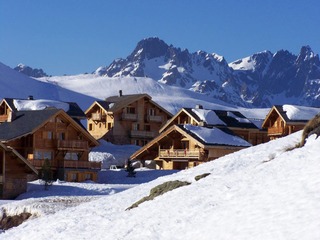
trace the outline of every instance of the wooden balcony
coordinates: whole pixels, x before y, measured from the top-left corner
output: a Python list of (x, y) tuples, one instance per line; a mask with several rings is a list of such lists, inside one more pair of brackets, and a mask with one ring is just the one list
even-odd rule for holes
[(137, 120), (138, 119), (138, 115), (136, 114), (126, 113), (122, 113), (122, 120)]
[(131, 137), (140, 137), (153, 138), (157, 135), (156, 134), (155, 132), (148, 131), (132, 130), (131, 133)]
[(0, 115), (0, 122), (4, 122), (8, 120), (8, 115)]
[(285, 133), (285, 129), (283, 128), (279, 127), (277, 128), (268, 128), (268, 135), (284, 135)]
[(82, 161), (72, 160), (62, 160), (60, 161), (59, 162), (59, 168), (65, 168), (82, 169), (101, 169), (101, 162)]
[(97, 113), (92, 113), (91, 118), (93, 121), (105, 121), (106, 119), (106, 115), (105, 114)]
[[(83, 169), (101, 169), (101, 162), (82, 161), (74, 160), (50, 160), (51, 167), (52, 169), (63, 168)], [(28, 160), (34, 167), (38, 168), (38, 169), (42, 167), (44, 163), (44, 160), (42, 159), (28, 159)]]
[(57, 143), (57, 148), (60, 150), (88, 150), (88, 143), (87, 141), (77, 140), (70, 141), (66, 140), (58, 140)]
[(159, 152), (159, 157), (162, 158), (180, 158), (178, 159), (187, 158), (191, 158), (200, 159), (200, 154), (199, 150), (193, 150), (177, 149), (171, 150), (173, 149), (160, 149)]
[(163, 122), (163, 117), (162, 116), (158, 116), (154, 115), (155, 116), (151, 115), (148, 115), (147, 117), (147, 121), (154, 122)]

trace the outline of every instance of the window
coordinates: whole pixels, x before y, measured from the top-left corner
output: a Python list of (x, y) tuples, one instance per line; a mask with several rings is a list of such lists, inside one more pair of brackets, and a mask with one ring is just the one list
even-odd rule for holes
[(67, 152), (65, 155), (64, 159), (67, 160), (80, 160), (78, 158), (78, 154), (74, 152)]
[(66, 139), (65, 134), (64, 132), (59, 132), (58, 135), (58, 139), (61, 140), (65, 140)]
[(85, 180), (92, 180), (92, 174), (88, 173), (85, 173)]
[(74, 181), (73, 182), (77, 181), (77, 173), (70, 173), (69, 177), (70, 175), (70, 181)]
[(34, 153), (34, 159), (40, 160), (49, 159), (47, 160), (52, 160), (52, 156), (53, 156), (52, 152), (48, 151), (40, 151), (36, 150)]
[(108, 125), (108, 129), (109, 131), (112, 127), (112, 123), (109, 122)]
[(48, 131), (44, 131), (43, 134), (43, 139), (53, 139), (53, 132)]
[(138, 146), (139, 146), (139, 140), (135, 139), (137, 140), (134, 140), (134, 144)]
[(155, 116), (156, 114), (156, 109), (152, 108), (148, 109), (148, 115), (151, 116)]
[(93, 124), (91, 122), (89, 125), (89, 131), (92, 131), (93, 129)]
[(133, 129), (134, 131), (138, 131), (139, 129), (140, 128), (138, 123), (134, 123), (133, 125)]
[(129, 105), (126, 109), (127, 113), (130, 114), (135, 114), (135, 108), (130, 106)]

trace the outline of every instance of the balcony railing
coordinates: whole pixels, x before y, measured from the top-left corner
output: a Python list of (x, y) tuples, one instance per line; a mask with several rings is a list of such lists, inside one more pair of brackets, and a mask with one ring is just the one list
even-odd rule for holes
[(82, 161), (73, 160), (63, 160), (59, 161), (59, 167), (62, 168), (66, 168), (83, 169), (101, 169), (101, 162)]
[[(52, 168), (54, 169), (59, 168), (65, 168), (84, 169), (101, 169), (101, 162), (86, 161), (70, 160), (49, 160)], [(42, 159), (28, 159), (28, 160), (33, 166), (37, 168), (41, 168), (43, 166), (44, 162), (44, 160)]]
[(72, 149), (79, 150), (87, 150), (88, 148), (88, 143), (87, 141), (77, 140), (70, 141), (66, 140), (58, 140), (57, 144), (57, 148), (61, 150), (63, 149), (68, 150)]
[(102, 121), (106, 119), (106, 115), (105, 114), (97, 113), (92, 113), (91, 117), (93, 121)]
[(122, 113), (122, 119), (127, 120), (137, 120), (137, 114), (126, 113)]
[(280, 127), (276, 128), (268, 128), (268, 135), (283, 135), (285, 133), (285, 129)]
[(159, 157), (164, 158), (200, 158), (200, 154), (199, 150), (195, 150), (177, 149), (173, 149), (175, 150), (169, 149), (160, 149), (159, 152)]
[(0, 122), (4, 122), (8, 120), (8, 115), (0, 115)]
[(156, 134), (155, 132), (147, 131), (132, 130), (131, 133), (131, 137), (144, 137), (153, 138), (157, 135)]
[(147, 118), (148, 121), (157, 122), (162, 122), (163, 120), (162, 116), (150, 115), (148, 115)]

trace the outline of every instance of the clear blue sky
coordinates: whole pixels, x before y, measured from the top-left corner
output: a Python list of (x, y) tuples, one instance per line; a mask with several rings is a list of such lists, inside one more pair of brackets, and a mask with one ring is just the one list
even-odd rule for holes
[(320, 0), (163, 0), (0, 0), (0, 62), (14, 68), (20, 62), (35, 68), (43, 68), (49, 75), (76, 74), (93, 71), (100, 66), (109, 65), (115, 58), (126, 58), (134, 49), (137, 43), (144, 38), (156, 36), (166, 42), (182, 49), (186, 48), (191, 52), (202, 50), (224, 56), (228, 62), (265, 50), (276, 51), (284, 48), (297, 55), (302, 45), (310, 45), (314, 52), (320, 53)]

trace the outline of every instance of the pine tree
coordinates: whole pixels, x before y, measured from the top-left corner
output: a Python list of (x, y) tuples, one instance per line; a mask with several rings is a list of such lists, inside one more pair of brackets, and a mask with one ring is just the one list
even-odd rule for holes
[(47, 190), (48, 190), (49, 186), (51, 186), (53, 182), (53, 173), (51, 167), (51, 165), (49, 159), (45, 159), (42, 167), (39, 172), (39, 178), (40, 182), (44, 185), (44, 189)]

